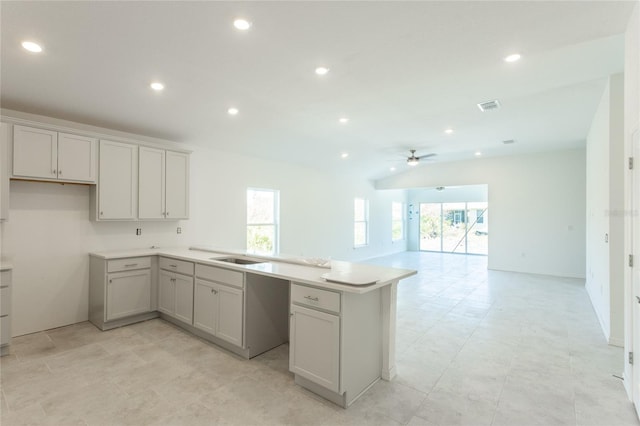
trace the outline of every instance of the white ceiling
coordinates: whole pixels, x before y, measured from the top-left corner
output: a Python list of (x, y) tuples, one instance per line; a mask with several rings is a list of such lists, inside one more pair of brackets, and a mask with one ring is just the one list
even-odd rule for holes
[[(479, 149), (485, 157), (582, 146), (608, 75), (623, 71), (623, 33), (633, 7), (634, 1), (574, 2), (553, 1), (331, 2), (26, 2), (1, 1), (1, 107), (298, 164), (338, 172), (352, 172), (369, 179), (389, 175), (393, 159), (399, 159), (396, 173), (406, 168), (402, 157), (409, 148), (418, 148), (418, 155), (434, 152), (440, 162), (472, 158)], [(45, 50), (37, 55), (24, 51), (19, 43), (27, 39), (41, 43)], [(481, 113), (476, 103), (499, 98), (501, 110)], [(245, 17), (254, 23), (249, 32), (240, 32), (231, 25), (235, 17)], [(148, 89), (151, 80), (163, 81), (167, 88), (160, 94)], [(516, 51), (523, 55), (519, 62), (508, 64), (502, 58)], [(318, 65), (328, 65), (330, 73), (321, 78), (313, 72)], [(232, 118), (226, 111), (232, 105), (241, 111)], [(337, 122), (342, 115), (351, 118), (347, 125)], [(505, 139), (516, 139), (513, 145), (501, 144)], [(448, 126), (455, 130), (451, 136), (443, 133)], [(341, 160), (342, 151), (351, 155)]]

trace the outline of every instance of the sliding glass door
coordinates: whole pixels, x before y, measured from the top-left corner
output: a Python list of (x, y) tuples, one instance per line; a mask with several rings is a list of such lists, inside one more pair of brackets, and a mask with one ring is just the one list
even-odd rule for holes
[(420, 250), (467, 254), (488, 254), (488, 204), (484, 202), (459, 202), (455, 203), (420, 203)]

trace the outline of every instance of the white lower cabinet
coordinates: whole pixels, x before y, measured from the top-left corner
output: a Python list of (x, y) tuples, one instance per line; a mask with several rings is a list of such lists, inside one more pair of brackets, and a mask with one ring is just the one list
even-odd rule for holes
[(9, 269), (5, 269), (0, 272), (0, 357), (9, 354), (9, 347), (11, 339), (11, 303), (12, 271)]
[(291, 371), (334, 392), (339, 392), (339, 377), (340, 367), (339, 363), (340, 347), (340, 316), (295, 305), (291, 306), (290, 351), (290, 361)]
[(106, 320), (108, 321), (151, 311), (151, 272), (148, 268), (143, 270), (114, 273), (108, 275), (106, 313)]
[(153, 266), (156, 262), (150, 256), (113, 259), (108, 260), (91, 256), (90, 261), (89, 300), (89, 320), (103, 330), (109, 329), (156, 317), (155, 288), (154, 280), (155, 272)]
[(347, 407), (380, 378), (382, 366), (382, 334), (381, 291), (376, 290), (361, 294), (346, 292), (340, 292), (292, 282), (291, 286), (290, 327), (290, 371), (294, 373), (296, 383), (343, 407)]
[[(194, 281), (193, 276), (161, 269), (159, 273), (159, 287), (158, 310), (188, 324), (192, 324), (193, 320), (194, 288)], [(193, 264), (188, 262), (181, 262), (191, 264), (191, 270), (193, 270)], [(163, 258), (161, 258), (161, 268), (163, 263)]]
[(237, 346), (242, 346), (243, 304), (243, 290), (198, 279), (197, 278), (195, 286), (194, 311), (194, 326), (202, 330)]

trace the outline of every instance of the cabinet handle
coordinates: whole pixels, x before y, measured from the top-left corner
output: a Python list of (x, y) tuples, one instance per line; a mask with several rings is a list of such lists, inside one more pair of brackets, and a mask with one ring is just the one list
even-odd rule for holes
[(52, 172), (52, 174), (56, 175), (56, 169), (53, 169)]
[(124, 265), (125, 268), (134, 267), (139, 265), (136, 263), (132, 264), (128, 264)]
[(100, 213), (101, 217), (103, 215), (103, 211), (101, 211)]
[(318, 302), (319, 300), (319, 298), (317, 297), (308, 296), (304, 296), (304, 298), (309, 300)]
[(170, 268), (177, 268), (177, 265), (173, 264), (168, 266), (172, 267)]
[(216, 294), (218, 293), (218, 291), (212, 288), (211, 291), (211, 293)]
[(166, 216), (169, 216), (169, 212), (166, 212)]
[(111, 280), (110, 278), (109, 283), (112, 283), (112, 279)]
[(60, 175), (62, 175), (62, 171), (60, 169), (58, 172), (58, 175), (62, 176)]

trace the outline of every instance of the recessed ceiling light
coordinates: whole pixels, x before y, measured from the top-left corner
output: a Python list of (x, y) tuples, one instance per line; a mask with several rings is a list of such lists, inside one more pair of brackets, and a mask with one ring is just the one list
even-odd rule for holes
[(521, 59), (521, 55), (517, 53), (513, 54), (512, 54), (504, 58), (504, 61), (507, 62), (515, 62)]
[(238, 108), (233, 107), (229, 108), (228, 111), (227, 111), (229, 115), (237, 115), (239, 112)]
[(451, 134), (453, 133), (453, 129), (449, 128), (444, 131), (447, 134)]
[(162, 91), (164, 88), (165, 87), (163, 83), (157, 82), (152, 82), (150, 85), (151, 88), (156, 91)]
[(252, 25), (252, 23), (244, 19), (240, 18), (235, 20), (234, 20), (233, 24), (236, 29), (244, 31), (248, 30)]
[(475, 156), (480, 156), (483, 154), (479, 151), (477, 151), (476, 153), (475, 151)]
[(342, 116), (339, 120), (340, 123), (345, 124), (349, 121), (349, 118), (343, 117)]
[(34, 42), (29, 41), (25, 41), (21, 44), (24, 49), (34, 53), (39, 53), (43, 51), (42, 47), (38, 44)]
[(346, 153), (342, 153), (341, 156), (341, 158), (345, 159), (346, 158), (350, 155), (349, 154), (345, 152)]
[(395, 167), (391, 167), (390, 170), (391, 172), (392, 170), (392, 172), (396, 170), (396, 168)]
[(325, 75), (329, 72), (329, 68), (320, 66), (322, 67), (318, 67), (315, 69), (315, 73), (318, 75)]

